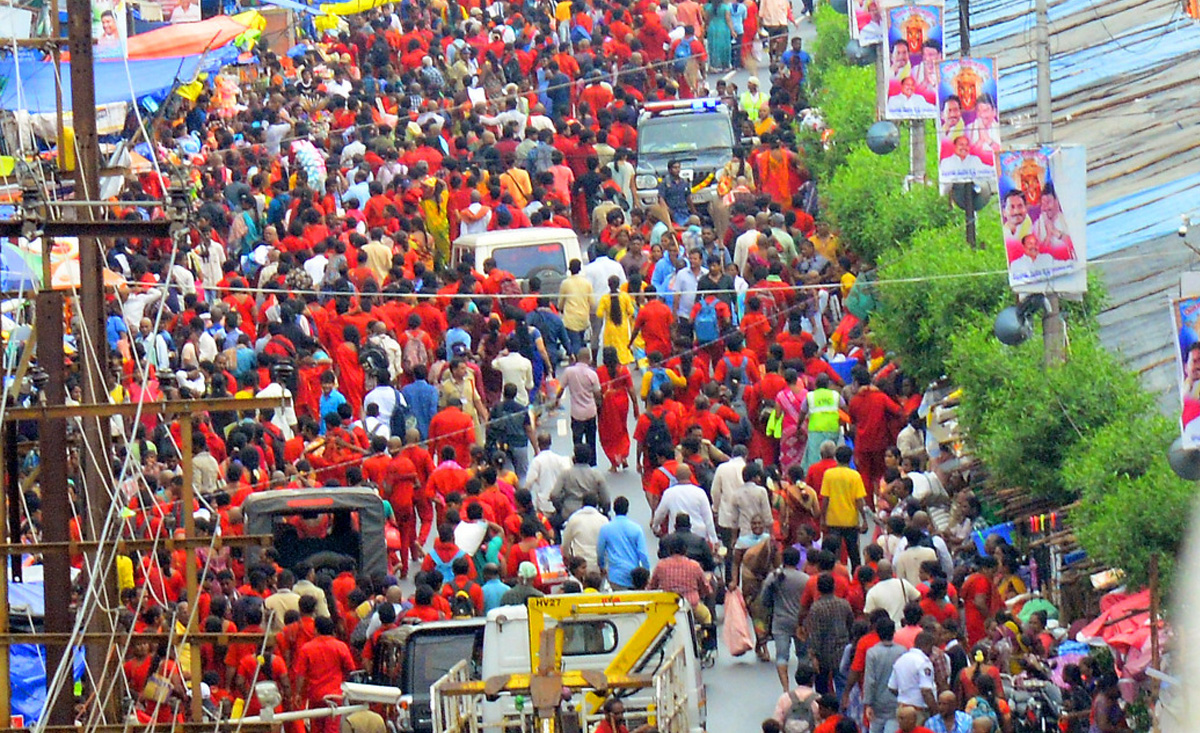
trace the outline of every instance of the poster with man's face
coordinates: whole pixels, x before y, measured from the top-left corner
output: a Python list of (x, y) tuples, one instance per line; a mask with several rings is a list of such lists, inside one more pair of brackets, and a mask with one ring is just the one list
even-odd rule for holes
[(886, 54), (885, 81), (886, 85), (886, 117), (891, 120), (914, 119), (935, 119), (937, 115), (937, 102), (943, 47), (943, 7), (939, 4), (889, 6), (884, 13), (886, 29), (886, 45), (879, 51)]
[(127, 16), (125, 0), (92, 0), (93, 36), (95, 44), (95, 57), (100, 58), (113, 58), (122, 57), (125, 53), (125, 44), (127, 36)]
[(1200, 380), (1200, 297), (1189, 297), (1172, 300), (1170, 309), (1173, 331), (1178, 339), (1175, 352), (1177, 366), (1177, 378), (1181, 402), (1180, 426), (1185, 448), (1200, 448)]
[(1053, 293), (1073, 294), (1086, 292), (1086, 155), (1083, 146), (1048, 146), (1039, 149), (1004, 151), (999, 154), (999, 199), (1010, 286), (1018, 293)]
[(966, 183), (977, 181), (996, 181), (995, 160), (1000, 148), (999, 123), (996, 112), (997, 84), (995, 59), (958, 58), (940, 62), (939, 69), (938, 102), (939, 180), (941, 184)]
[(885, 36), (883, 0), (851, 0), (849, 7), (849, 17), (851, 36), (859, 41), (860, 45), (865, 46), (880, 44)]

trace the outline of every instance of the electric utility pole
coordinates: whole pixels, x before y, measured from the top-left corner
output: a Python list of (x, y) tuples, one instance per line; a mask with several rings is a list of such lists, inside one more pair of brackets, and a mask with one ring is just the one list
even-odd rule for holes
[[(1037, 112), (1037, 136), (1039, 147), (1053, 143), (1049, 24), (1048, 11), (1048, 0), (1036, 0), (1036, 40), (1037, 88), (1036, 104)], [(1051, 292), (1047, 297), (1048, 311), (1043, 319), (1044, 355), (1046, 365), (1061, 364), (1065, 359), (1065, 324), (1062, 318), (1059, 297)]]

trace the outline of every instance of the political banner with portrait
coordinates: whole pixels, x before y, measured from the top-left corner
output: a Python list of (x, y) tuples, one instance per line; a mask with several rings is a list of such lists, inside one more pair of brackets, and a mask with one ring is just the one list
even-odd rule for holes
[(1200, 297), (1184, 297), (1171, 301), (1172, 328), (1177, 338), (1176, 358), (1178, 383), (1181, 402), (1180, 425), (1184, 447), (1189, 449), (1200, 448), (1200, 380)]
[(937, 103), (943, 47), (943, 7), (939, 4), (917, 4), (888, 7), (884, 10), (886, 47), (879, 52), (887, 52), (885, 72), (886, 96), (885, 115), (888, 120), (922, 119), (937, 119)]
[(92, 0), (91, 4), (95, 47), (94, 53), (97, 58), (118, 58), (125, 55), (125, 44), (128, 37), (127, 20), (127, 8), (124, 0)]
[(1000, 150), (1000, 138), (996, 99), (998, 90), (995, 59), (960, 58), (942, 61), (939, 68), (938, 105), (939, 180), (941, 184), (965, 183), (996, 180), (996, 156)]
[(849, 9), (849, 18), (851, 37), (857, 40), (861, 46), (866, 46), (880, 44), (884, 37), (883, 0), (850, 0)]
[(1017, 293), (1042, 293), (1079, 294), (1087, 291), (1086, 266), (1086, 154), (1083, 146), (1048, 146), (1037, 149), (1004, 151), (999, 154), (999, 201), (1010, 285)]

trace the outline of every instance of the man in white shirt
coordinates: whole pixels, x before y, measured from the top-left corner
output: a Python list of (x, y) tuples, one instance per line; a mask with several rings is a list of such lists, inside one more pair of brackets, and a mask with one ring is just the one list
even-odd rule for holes
[(182, 23), (198, 22), (202, 20), (200, 3), (193, 0), (179, 0), (179, 2), (173, 10), (170, 17), (169, 22), (173, 24)]
[(893, 567), (891, 561), (884, 559), (877, 564), (877, 574), (880, 580), (868, 591), (865, 601), (864, 613), (869, 614), (874, 610), (878, 608), (886, 610), (893, 621), (899, 624), (903, 617), (903, 609), (906, 604), (920, 600), (920, 594), (914, 585), (902, 579), (893, 577)]
[(1029, 233), (1024, 236), (1022, 240), (1023, 254), (1009, 264), (1010, 281), (1016, 284), (1040, 281), (1051, 278), (1056, 262), (1049, 254), (1040, 252), (1036, 235)]
[(256, 398), (284, 398), (284, 404), (280, 407), (274, 408), (271, 422), (280, 430), (284, 440), (290, 440), (294, 435), (294, 427), (298, 424), (294, 409), (291, 391), (282, 384), (280, 380), (273, 372), (271, 382), (261, 390), (256, 393)]
[(895, 554), (894, 563), (894, 572), (896, 577), (914, 585), (921, 582), (920, 569), (923, 562), (930, 561), (937, 562), (938, 558), (935, 550), (927, 546), (923, 533), (914, 527), (909, 525), (904, 532), (905, 548)]
[(711, 490), (712, 504), (715, 508), (715, 518), (718, 528), (718, 533), (727, 550), (727, 571), (732, 569), (733, 544), (737, 538), (734, 521), (734, 502), (744, 483), (742, 472), (746, 465), (747, 447), (741, 444), (733, 446), (731, 459), (719, 465), (715, 470)]
[(691, 469), (686, 465), (680, 465), (676, 471), (677, 483), (664, 492), (660, 502), (653, 515), (651, 525), (656, 531), (669, 519), (668, 532), (674, 532), (678, 514), (689, 514), (693, 532), (706, 538), (710, 545), (716, 545), (718, 538), (711, 505), (707, 494), (698, 486), (694, 484)]
[(624, 268), (609, 256), (608, 251), (603, 251), (599, 256), (583, 267), (583, 275), (588, 281), (592, 288), (591, 318), (591, 345), (593, 353), (599, 353), (600, 340), (603, 327), (603, 319), (595, 314), (597, 308), (602, 297), (609, 294), (608, 280), (612, 276), (617, 276), (621, 283), (626, 283), (627, 277)]
[(550, 499), (550, 495), (560, 476), (573, 466), (570, 458), (551, 451), (552, 437), (547, 433), (538, 433), (537, 438), (537, 453), (532, 460), (524, 478), (524, 486), (530, 490), (534, 498), (537, 509), (548, 515), (554, 513), (555, 508)]
[(930, 714), (937, 709), (936, 686), (930, 657), (935, 641), (932, 633), (923, 631), (916, 637), (913, 647), (897, 659), (888, 682), (888, 688), (896, 694), (898, 704), (902, 706), (906, 705), (918, 710), (919, 720), (924, 720)]
[(942, 183), (968, 182), (987, 177), (990, 169), (980, 158), (970, 152), (970, 142), (966, 135), (959, 135), (954, 140), (955, 154), (941, 161), (939, 168), (939, 177)]
[(304, 262), (303, 267), (305, 271), (310, 277), (315, 287), (319, 287), (324, 281), (326, 268), (330, 259), (326, 256), (323, 243), (319, 243), (314, 246), (314, 254)]
[(376, 375), (369, 372), (365, 376), (364, 386), (369, 390), (364, 398), (364, 407), (371, 404), (377, 404), (379, 408), (379, 420), (386, 425), (390, 425), (392, 416), (397, 407), (404, 399), (402, 394), (389, 383), (379, 380)]
[(571, 514), (564, 526), (561, 541), (564, 558), (579, 557), (587, 561), (589, 570), (598, 568), (598, 557), (597, 550), (600, 531), (610, 521), (596, 506), (597, 500), (594, 494), (587, 494), (582, 499), (582, 507)]
[(533, 375), (532, 362), (517, 351), (517, 344), (514, 336), (510, 336), (507, 346), (492, 362), (492, 367), (502, 374), (503, 384), (514, 384), (517, 388), (516, 401), (523, 406), (529, 406), (529, 393), (535, 386)]
[(912, 76), (905, 76), (900, 83), (900, 93), (889, 97), (887, 103), (887, 112), (889, 117), (909, 117), (934, 119), (937, 115), (937, 108), (922, 95), (915, 93), (916, 82)]

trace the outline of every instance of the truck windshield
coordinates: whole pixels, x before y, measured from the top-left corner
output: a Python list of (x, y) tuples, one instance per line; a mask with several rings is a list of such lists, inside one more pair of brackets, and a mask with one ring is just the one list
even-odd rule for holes
[(472, 630), (470, 633), (449, 635), (432, 634), (428, 635), (416, 635), (406, 653), (406, 664), (409, 668), (406, 689), (410, 694), (428, 695), (430, 687), (443, 676), (458, 662), (465, 659), (477, 662), (475, 650), (476, 636)]
[(710, 113), (684, 116), (661, 117), (644, 122), (639, 129), (639, 152), (643, 154), (666, 154), (709, 149), (730, 149), (733, 143), (731, 123), (726, 115)]

